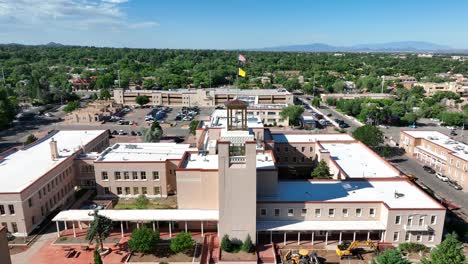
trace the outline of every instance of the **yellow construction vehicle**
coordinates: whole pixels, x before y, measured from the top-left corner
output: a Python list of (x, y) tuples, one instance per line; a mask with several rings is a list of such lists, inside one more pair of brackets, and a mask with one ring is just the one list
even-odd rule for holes
[(366, 240), (368, 241), (352, 241), (354, 242), (348, 241), (342, 241), (336, 248), (336, 252), (337, 254), (341, 259), (354, 256), (359, 254), (362, 250), (361, 246), (365, 246), (369, 248), (373, 251), (377, 250), (376, 249), (376, 245), (370, 240)]
[(284, 259), (283, 263), (296, 264), (320, 264), (322, 263), (319, 258), (318, 258), (316, 253), (313, 253), (309, 254), (309, 250), (303, 249), (301, 249), (297, 251), (293, 251), (289, 250), (284, 257)]

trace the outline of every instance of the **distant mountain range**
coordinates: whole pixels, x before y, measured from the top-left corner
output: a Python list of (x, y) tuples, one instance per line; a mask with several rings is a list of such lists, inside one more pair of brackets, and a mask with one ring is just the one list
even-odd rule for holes
[(298, 52), (439, 52), (443, 53), (462, 52), (468, 52), (468, 49), (455, 49), (451, 47), (428, 42), (418, 41), (403, 41), (401, 42), (394, 42), (371, 44), (361, 44), (349, 46), (337, 46), (321, 43), (316, 43), (300, 45), (295, 45), (271, 47), (256, 49), (252, 49), (258, 51), (275, 51)]

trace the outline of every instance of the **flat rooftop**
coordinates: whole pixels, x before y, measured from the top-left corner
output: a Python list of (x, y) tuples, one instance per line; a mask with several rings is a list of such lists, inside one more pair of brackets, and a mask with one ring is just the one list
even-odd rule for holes
[(272, 134), (273, 140), (277, 143), (297, 143), (306, 142), (329, 141), (355, 141), (355, 139), (349, 135), (344, 133), (342, 134), (338, 133), (334, 134), (284, 134), (274, 133)]
[[(219, 109), (218, 109), (214, 111), (213, 112), (210, 118), (210, 121), (205, 121), (204, 124), (205, 125), (210, 128), (221, 128), (226, 129), (227, 127), (227, 110)], [(247, 127), (250, 128), (263, 128), (264, 126), (260, 118), (255, 116), (248, 116), (247, 121)], [(240, 117), (240, 114), (235, 116)], [(240, 121), (238, 124), (240, 125)]]
[[(207, 155), (192, 153), (186, 156), (188, 157), (182, 162), (181, 168), (190, 169), (219, 169), (218, 159), (218, 155)], [(270, 152), (266, 152), (264, 153), (257, 153), (256, 158), (257, 159), (256, 164), (258, 170), (275, 169), (276, 167), (274, 163), (273, 158)]]
[(351, 178), (376, 178), (399, 177), (400, 173), (397, 169), (387, 163), (370, 150), (358, 142), (352, 142), (348, 143), (321, 143), (322, 147), (330, 152), (330, 156), (347, 175)]
[[(415, 138), (423, 138), (431, 142), (447, 149), (451, 152), (451, 154), (467, 161), (468, 161), (468, 145), (458, 141), (454, 140), (448, 136), (439, 132), (435, 131), (409, 130), (403, 131), (403, 132)], [(426, 148), (423, 145), (423, 150), (430, 152), (432, 151)], [(436, 154), (437, 157), (442, 155)], [(447, 159), (443, 158), (445, 160)]]
[[(285, 89), (279, 88), (281, 89), (249, 89), (227, 88), (204, 88), (203, 91), (214, 91), (215, 94), (232, 94), (241, 96), (244, 95), (252, 96), (267, 95), (293, 95)], [(126, 89), (124, 93), (167, 93), (165, 94), (172, 93), (196, 93), (196, 89), (185, 89), (163, 90), (132, 90)]]
[(383, 202), (391, 208), (414, 209), (420, 208), (429, 209), (444, 209), (441, 205), (427, 195), (421, 190), (413, 184), (406, 180), (403, 179), (399, 180), (365, 180), (343, 181), (278, 181), (278, 195), (271, 197), (258, 197), (257, 202)]
[(163, 161), (170, 159), (182, 159), (183, 154), (187, 151), (198, 151), (194, 148), (190, 148), (190, 144), (164, 143), (117, 143), (103, 151), (100, 156), (95, 160), (98, 162), (130, 162)]
[[(28, 147), (5, 156), (3, 160), (0, 160), (0, 193), (7, 192), (20, 192), (40, 178), (49, 171), (62, 163), (68, 157), (79, 151), (80, 147), (86, 145), (106, 131), (104, 130), (81, 130), (79, 131), (60, 131), (43, 139), (40, 139)], [(52, 160), (49, 142), (53, 139), (56, 141), (59, 152), (59, 158)]]

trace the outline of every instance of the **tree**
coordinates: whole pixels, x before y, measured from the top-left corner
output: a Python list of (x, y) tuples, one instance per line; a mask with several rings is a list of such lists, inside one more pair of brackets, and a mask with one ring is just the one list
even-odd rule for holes
[(104, 216), (98, 214), (98, 210), (93, 210), (95, 211), (89, 215), (94, 216), (93, 220), (90, 224), (89, 228), (86, 235), (86, 240), (88, 240), (90, 244), (91, 244), (94, 239), (101, 252), (104, 250), (103, 243), (103, 241), (110, 235), (112, 228), (112, 220)]
[(359, 140), (365, 144), (370, 147), (375, 147), (384, 142), (383, 134), (381, 130), (375, 126), (369, 125), (365, 125), (356, 129), (352, 134), (352, 135), (355, 139)]
[(333, 90), (333, 93), (342, 93), (345, 87), (345, 82), (340, 80), (338, 80), (334, 82), (332, 86)]
[(195, 242), (192, 238), (192, 236), (190, 232), (180, 232), (176, 237), (172, 239), (170, 244), (170, 248), (174, 253), (185, 252), (188, 250), (193, 248), (195, 244)]
[(461, 126), (466, 122), (464, 122), (466, 118), (465, 114), (460, 112), (452, 112), (444, 111), (438, 115), (438, 117), (445, 125), (454, 126)]
[(128, 241), (128, 245), (131, 250), (138, 252), (144, 253), (148, 253), (152, 251), (159, 240), (160, 238), (159, 232), (153, 230), (146, 227), (141, 227), (143, 228), (138, 228), (134, 230), (133, 229), (130, 240)]
[(103, 264), (101, 257), (98, 250), (96, 248), (94, 251), (94, 264)]
[(432, 250), (430, 255), (430, 259), (422, 259), (422, 264), (464, 264), (468, 263), (464, 255), (463, 250), (463, 244), (457, 240), (457, 235), (454, 233), (447, 235), (442, 243)]
[(288, 118), (289, 119), (289, 123), (293, 125), (297, 125), (298, 123), (299, 118), (304, 111), (304, 108), (301, 106), (296, 105), (293, 105), (286, 107), (280, 112), (280, 116), (284, 119)]
[(138, 96), (135, 99), (136, 103), (140, 105), (141, 106), (145, 105), (146, 104), (150, 102), (148, 101), (150, 101), (148, 96), (142, 95)]
[(27, 138), (25, 142), (25, 145), (28, 145), (36, 141), (37, 139), (37, 137), (35, 135), (31, 134), (27, 137)]
[(71, 101), (73, 102), (69, 102), (63, 109), (63, 111), (68, 113), (72, 112), (76, 109), (79, 108), (80, 104), (80, 102), (78, 101)]
[(226, 252), (231, 252), (233, 248), (231, 240), (230, 240), (228, 235), (226, 234), (225, 234), (222, 239), (221, 244), (221, 249)]
[(149, 202), (148, 198), (144, 195), (142, 194), (138, 196), (135, 202), (136, 203), (136, 207), (139, 209), (147, 209)]
[(104, 88), (100, 90), (100, 99), (105, 100), (109, 100), (112, 96), (109, 90), (109, 89)]
[(411, 264), (411, 262), (410, 262), (403, 257), (400, 251), (393, 249), (388, 249), (380, 253), (373, 261), (372, 259), (372, 264)]
[(162, 136), (163, 135), (163, 131), (159, 123), (160, 122), (155, 121), (149, 129), (145, 129), (143, 134), (143, 138), (144, 142), (158, 142)]
[(316, 107), (320, 107), (320, 103), (321, 101), (319, 97), (315, 97), (312, 101), (312, 106)]
[(311, 177), (314, 178), (330, 178), (331, 174), (330, 175), (329, 167), (325, 160), (321, 160), (311, 173)]
[(198, 126), (199, 122), (200, 121), (195, 120), (192, 120), (190, 124), (190, 133), (191, 135), (195, 135), (196, 134), (196, 130)]
[(419, 118), (417, 114), (412, 112), (409, 112), (405, 114), (402, 118), (402, 120), (406, 122), (408, 124), (415, 124), (417, 122), (418, 118)]
[(243, 251), (248, 253), (252, 251), (253, 245), (250, 235), (248, 234), (246, 238), (243, 243), (241, 248), (242, 250)]

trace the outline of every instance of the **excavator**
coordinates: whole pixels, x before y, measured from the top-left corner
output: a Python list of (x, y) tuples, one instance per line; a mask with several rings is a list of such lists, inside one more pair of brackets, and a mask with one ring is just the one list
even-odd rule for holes
[(320, 260), (315, 252), (309, 254), (309, 250), (303, 249), (301, 249), (297, 251), (293, 251), (289, 250), (284, 257), (284, 259), (283, 263), (294, 264), (322, 264), (321, 260)]
[(341, 259), (353, 257), (359, 255), (362, 250), (361, 246), (364, 246), (369, 247), (373, 252), (377, 249), (376, 245), (370, 240), (366, 240), (368, 241), (342, 241), (336, 248), (336, 252), (337, 254)]

